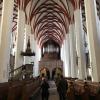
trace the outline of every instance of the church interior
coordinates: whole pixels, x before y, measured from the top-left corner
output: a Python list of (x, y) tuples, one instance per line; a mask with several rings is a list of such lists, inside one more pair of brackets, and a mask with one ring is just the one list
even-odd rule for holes
[(49, 100), (60, 100), (57, 91), (57, 86), (54, 79), (58, 78), (58, 75), (63, 75), (65, 80), (68, 82), (68, 89), (66, 92), (66, 97), (70, 100), (100, 100), (100, 54), (100, 0), (0, 0), (0, 100), (41, 100), (41, 88), (42, 76), (46, 78), (50, 86), (49, 92), (50, 92)]

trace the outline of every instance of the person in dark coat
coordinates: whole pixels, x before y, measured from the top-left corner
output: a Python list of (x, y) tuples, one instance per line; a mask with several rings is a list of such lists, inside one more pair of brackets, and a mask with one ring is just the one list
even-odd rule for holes
[(66, 100), (66, 96), (68, 87), (67, 79), (66, 81), (62, 75), (61, 74), (61, 79), (59, 81), (57, 85), (57, 90), (59, 95), (59, 99), (62, 100)]
[(41, 92), (42, 96), (42, 100), (48, 100), (49, 96), (49, 92), (48, 88), (49, 90), (49, 85), (46, 79), (45, 78), (42, 82), (41, 86), (42, 94)]

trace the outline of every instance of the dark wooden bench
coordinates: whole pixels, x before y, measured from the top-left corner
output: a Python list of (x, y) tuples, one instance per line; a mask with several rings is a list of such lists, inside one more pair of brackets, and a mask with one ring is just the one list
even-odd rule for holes
[(0, 83), (0, 100), (7, 100), (9, 87), (9, 83), (7, 82), (3, 83)]
[(100, 100), (100, 83), (98, 82), (88, 82), (89, 95), (90, 99), (91, 100)]
[(80, 80), (74, 80), (71, 78), (66, 78), (66, 79), (68, 83), (68, 89), (67, 94), (68, 100), (100, 100), (100, 83), (98, 82), (94, 82), (88, 81), (84, 80), (86, 81)]
[(13, 81), (2, 83), (0, 83), (0, 100), (30, 100), (28, 99), (32, 96), (35, 96), (38, 92), (40, 90), (39, 86), (40, 82), (38, 79), (31, 78), (33, 79), (24, 80), (20, 81)]
[(23, 88), (22, 99), (20, 100), (30, 100), (31, 97), (36, 95), (39, 91), (40, 90), (38, 80), (34, 80), (36, 81), (26, 84)]
[(73, 94), (75, 94), (74, 90), (74, 86), (73, 81), (69, 81), (68, 79), (67, 83), (68, 81), (68, 86), (67, 95), (67, 99), (70, 100), (75, 100), (75, 95)]
[(12, 83), (9, 87), (8, 99), (6, 100), (21, 100), (23, 87), (23, 83), (21, 82), (15, 82), (13, 83)]
[(90, 91), (86, 91), (88, 90), (88, 86), (86, 82), (82, 81), (77, 81), (74, 83), (74, 87), (75, 91), (74, 89), (75, 93), (75, 96), (76, 100), (89, 100), (89, 94), (88, 96), (89, 92)]

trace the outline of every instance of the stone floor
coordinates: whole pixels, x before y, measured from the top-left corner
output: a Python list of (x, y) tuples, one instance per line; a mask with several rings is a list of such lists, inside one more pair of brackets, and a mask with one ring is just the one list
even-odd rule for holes
[(54, 81), (49, 81), (50, 89), (49, 88), (50, 94), (49, 100), (59, 100), (57, 90), (56, 85)]
[[(49, 81), (50, 89), (49, 87), (50, 97), (49, 95), (49, 100), (59, 100), (57, 91), (56, 86), (54, 81)], [(37, 100), (41, 100), (41, 96), (42, 95), (38, 96), (39, 97), (35, 99)]]

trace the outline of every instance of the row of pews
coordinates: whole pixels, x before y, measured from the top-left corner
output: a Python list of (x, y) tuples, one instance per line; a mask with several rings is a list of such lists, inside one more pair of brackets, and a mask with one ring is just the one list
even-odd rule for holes
[(67, 96), (68, 100), (100, 100), (100, 83), (98, 82), (85, 81), (76, 79), (69, 78), (71, 79), (68, 78), (67, 80), (68, 82), (68, 87)]
[(0, 83), (0, 100), (34, 100), (34, 99), (38, 94), (40, 90), (40, 79), (36, 78), (36, 79), (31, 78), (33, 79), (18, 81), (13, 81), (2, 83)]

